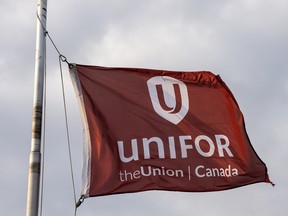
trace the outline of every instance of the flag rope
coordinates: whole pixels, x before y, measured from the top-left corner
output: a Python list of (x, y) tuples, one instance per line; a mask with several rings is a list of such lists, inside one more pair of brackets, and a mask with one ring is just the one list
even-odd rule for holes
[[(67, 110), (66, 99), (64, 83), (62, 66), (61, 62), (66, 62), (70, 68), (70, 64), (67, 59), (59, 50), (52, 38), (47, 30), (44, 26), (38, 14), (36, 12), (37, 18), (41, 24), (44, 33), (49, 39), (58, 54), (59, 66), (61, 81), (62, 92), (64, 111), (66, 132), (66, 134), (68, 149), (69, 158), (70, 170), (73, 191), (74, 205), (74, 216), (76, 216), (77, 212), (77, 208), (80, 206), (83, 201), (84, 198), (82, 196), (80, 197), (78, 202), (77, 203), (76, 197), (75, 184), (73, 167), (72, 162), (72, 157), (70, 140), (70, 136), (68, 124), (68, 119)], [(43, 190), (43, 175), (42, 178), (41, 199), (41, 208), (40, 215), (42, 215), (42, 210)], [(46, 94), (46, 82), (45, 84), (45, 96)], [(44, 168), (44, 162), (43, 164), (43, 170)], [(45, 83), (46, 81), (46, 76), (45, 78)], [(45, 99), (45, 104), (46, 102), (46, 97)], [(43, 159), (44, 161), (44, 156)]]
[[(76, 199), (75, 184), (73, 168), (72, 161), (71, 145), (70, 140), (70, 135), (68, 123), (67, 107), (66, 102), (65, 88), (64, 86), (63, 73), (61, 61), (62, 61), (62, 56), (59, 55), (59, 65), (61, 81), (62, 90), (62, 94), (64, 110), (65, 120), (66, 134), (68, 149), (69, 158), (70, 168), (71, 177), (73, 190), (73, 194), (75, 207), (75, 213), (76, 211)], [(75, 214), (76, 216), (76, 213)]]
[(61, 53), (55, 43), (47, 30), (44, 26), (38, 14), (39, 13), (36, 13), (37, 17), (37, 18), (41, 24), (43, 31), (45, 35), (46, 36), (47, 36), (55, 49), (58, 54), (60, 59), (61, 59), (62, 62), (66, 62), (69, 66), (70, 64), (65, 56), (61, 54)]

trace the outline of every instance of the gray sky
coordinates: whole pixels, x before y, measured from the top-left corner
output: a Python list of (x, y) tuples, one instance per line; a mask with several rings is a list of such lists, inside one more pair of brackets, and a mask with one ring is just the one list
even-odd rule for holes
[[(288, 147), (288, 101), (288, 42), (288, 0), (201, 0), (138, 0), (108, 0), (56, 1), (48, 0), (48, 17), (47, 28), (61, 52), (71, 62), (96, 65), (134, 67), (176, 70), (209, 70), (220, 75), (232, 91), (238, 102), (245, 118), (247, 131), (253, 146), (268, 168), (270, 178), (277, 186), (273, 188), (270, 184), (261, 183), (226, 191), (206, 193), (160, 192), (154, 191), (86, 199), (78, 211), (78, 215), (124, 216), (135, 215), (170, 215), (187, 215), (255, 216), (287, 215), (288, 185), (287, 157)], [(34, 73), (36, 26), (36, 1), (1, 0), (0, 5), (1, 32), (0, 37), (0, 148), (0, 189), (2, 196), (0, 204), (1, 214), (6, 216), (25, 215), (27, 186), (27, 176), (30, 147)], [(45, 178), (43, 215), (73, 215), (73, 197), (64, 120), (58, 61), (58, 56), (51, 43), (47, 40), (47, 108)], [(81, 189), (82, 127), (76, 98), (69, 79), (67, 67), (63, 64), (65, 81), (72, 152), (77, 199)]]

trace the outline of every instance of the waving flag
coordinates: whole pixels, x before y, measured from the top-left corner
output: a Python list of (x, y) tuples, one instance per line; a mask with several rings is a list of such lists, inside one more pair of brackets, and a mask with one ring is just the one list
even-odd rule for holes
[(233, 95), (221, 78), (209, 72), (181, 72), (145, 69), (99, 67), (98, 66), (71, 65), (70, 72), (79, 101), (82, 113), (84, 129), (84, 149), (83, 188), (82, 193), (85, 197), (151, 190), (185, 191), (198, 192), (224, 190), (259, 182), (270, 182), (265, 165), (257, 155), (252, 146), (246, 133), (243, 116)]

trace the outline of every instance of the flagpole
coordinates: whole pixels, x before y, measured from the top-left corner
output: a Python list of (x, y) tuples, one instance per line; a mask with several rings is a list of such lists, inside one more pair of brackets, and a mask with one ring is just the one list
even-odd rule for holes
[(28, 186), (27, 199), (26, 216), (37, 216), (39, 211), (39, 201), (41, 173), (41, 141), (42, 121), (43, 99), (44, 80), (45, 62), (46, 43), (45, 32), (46, 27), (47, 5), (47, 0), (37, 0), (37, 21), (36, 46), (35, 67), (34, 90), (33, 115), (32, 113), (32, 128), (31, 149), (29, 163)]

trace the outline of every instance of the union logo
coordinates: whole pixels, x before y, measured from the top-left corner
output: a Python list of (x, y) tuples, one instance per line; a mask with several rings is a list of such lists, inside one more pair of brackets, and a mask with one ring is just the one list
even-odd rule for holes
[(150, 78), (147, 82), (147, 84), (151, 101), (154, 109), (157, 114), (163, 118), (176, 125), (185, 117), (188, 112), (189, 108), (189, 101), (187, 87), (183, 82), (174, 78), (167, 76), (158, 76)]

